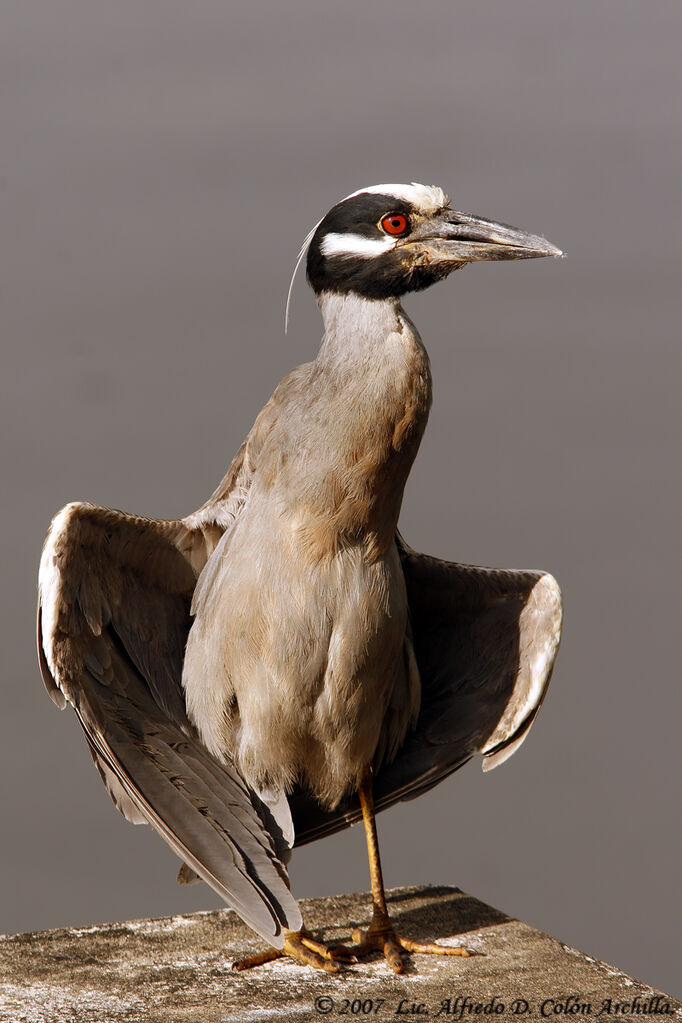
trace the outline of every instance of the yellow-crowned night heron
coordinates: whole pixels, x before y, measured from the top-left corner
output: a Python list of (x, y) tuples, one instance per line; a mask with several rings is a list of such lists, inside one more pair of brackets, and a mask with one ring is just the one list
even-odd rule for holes
[(475, 260), (531, 258), (561, 254), (544, 239), (495, 222), (455, 212), (441, 189), (413, 184), (373, 186), (354, 193), (333, 207), (307, 240), (307, 273), (324, 320), (324, 337), (317, 359), (288, 373), (264, 408), (221, 483), (203, 507), (183, 520), (150, 520), (84, 503), (69, 504), (52, 520), (40, 567), (39, 654), (46, 687), (59, 707), (72, 703), (106, 787), (127, 819), (151, 824), (184, 861), (181, 878), (201, 877), (274, 949), (249, 964), (285, 953), (329, 971), (350, 952), (328, 947), (306, 935), (285, 869), (291, 847), (334, 832), (363, 817), (367, 833), (373, 894), (373, 921), (352, 954), (381, 949), (397, 973), (403, 970), (402, 950), (465, 953), (463, 949), (418, 945), (396, 934), (386, 911), (373, 811), (428, 789), (478, 753), (488, 768), (508, 757), (524, 738), (544, 697), (562, 628), (560, 592), (553, 577), (541, 572), (499, 571), (447, 563), (414, 553), (396, 532), (404, 487), (426, 424), (432, 395), (428, 355), (400, 300), (406, 292), (422, 289)]

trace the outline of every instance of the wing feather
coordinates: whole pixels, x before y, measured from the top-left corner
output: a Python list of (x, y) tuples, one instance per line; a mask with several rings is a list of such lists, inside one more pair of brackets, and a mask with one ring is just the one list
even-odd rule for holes
[(282, 928), (298, 929), (302, 922), (279, 853), (285, 843), (267, 806), (250, 790), (233, 765), (216, 761), (201, 743), (187, 717), (181, 683), (182, 657), (190, 623), (189, 608), (197, 573), (217, 542), (212, 523), (162, 522), (138, 518), (86, 504), (68, 505), (54, 520), (43, 551), (40, 577), (39, 656), (46, 688), (59, 707), (72, 703), (103, 778), (120, 809), (131, 819), (148, 821), (181, 858), (259, 933), (277, 947), (283, 944)]

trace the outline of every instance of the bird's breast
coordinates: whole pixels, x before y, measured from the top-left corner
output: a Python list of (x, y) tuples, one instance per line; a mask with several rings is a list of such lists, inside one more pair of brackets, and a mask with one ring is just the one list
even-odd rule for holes
[(298, 407), (295, 421), (283, 417), (286, 436), (277, 440), (263, 478), (292, 527), (300, 533), (310, 551), (320, 557), (333, 554), (342, 546), (361, 545), (370, 561), (384, 555), (393, 541), (405, 485), (427, 422), (431, 399), (431, 381), (428, 359), (422, 347), (410, 346), (406, 356), (403, 340), (397, 353), (388, 344), (378, 365), (366, 359), (361, 366), (344, 366), (342, 372), (322, 375), (321, 386), (313, 371), (310, 397), (304, 410)]

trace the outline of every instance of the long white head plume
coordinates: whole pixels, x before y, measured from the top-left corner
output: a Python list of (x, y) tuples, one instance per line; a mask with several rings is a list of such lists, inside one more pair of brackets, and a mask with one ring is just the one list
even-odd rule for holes
[(293, 287), (296, 275), (316, 231), (324, 218), (321, 217), (305, 238), (300, 249), (289, 285), (285, 310), (285, 316), (284, 333), (287, 335), (290, 304)]

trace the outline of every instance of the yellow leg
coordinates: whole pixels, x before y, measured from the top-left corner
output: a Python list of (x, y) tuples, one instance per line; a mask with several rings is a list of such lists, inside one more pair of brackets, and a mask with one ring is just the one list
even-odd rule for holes
[(363, 776), (358, 791), (365, 829), (368, 851), (373, 907), (372, 919), (366, 932), (356, 928), (352, 935), (354, 946), (337, 945), (330, 946), (312, 939), (306, 931), (286, 931), (283, 950), (271, 949), (234, 963), (233, 968), (239, 971), (255, 967), (287, 956), (312, 967), (335, 973), (339, 970), (338, 962), (355, 962), (358, 958), (376, 951), (382, 952), (394, 971), (398, 973), (404, 972), (403, 952), (468, 957), (472, 954), (465, 948), (444, 946), (434, 943), (419, 943), (400, 936), (396, 933), (388, 914), (378, 845), (372, 789), (372, 772), (370, 767)]
[(403, 952), (449, 955), (468, 957), (472, 954), (465, 948), (443, 946), (432, 942), (423, 944), (397, 936), (388, 914), (379, 852), (372, 790), (373, 782), (372, 769), (368, 768), (360, 784), (358, 792), (366, 834), (373, 904), (373, 914), (369, 928), (364, 932), (356, 928), (351, 937), (356, 944), (351, 949), (338, 945), (339, 950), (352, 951), (357, 958), (381, 950), (395, 973), (404, 972)]

